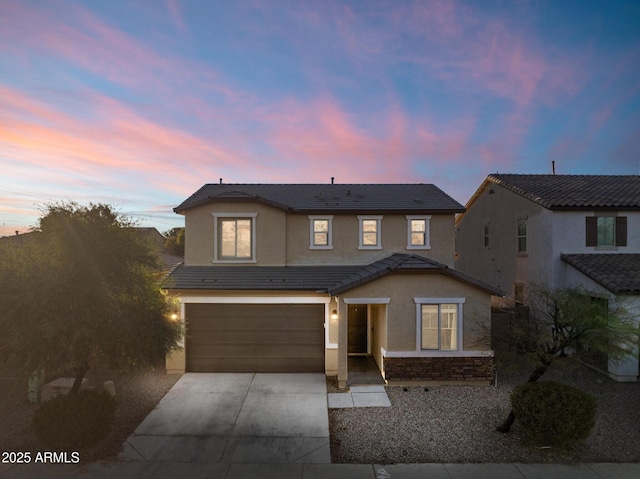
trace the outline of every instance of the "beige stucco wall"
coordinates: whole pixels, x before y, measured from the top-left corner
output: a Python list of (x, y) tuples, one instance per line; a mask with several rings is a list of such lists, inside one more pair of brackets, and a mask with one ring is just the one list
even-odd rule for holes
[(387, 349), (387, 321), (386, 323), (387, 306), (375, 304), (369, 306), (369, 311), (371, 320), (372, 334), (372, 339), (371, 343), (372, 349), (371, 353), (379, 368), (382, 369), (383, 365), (382, 352), (382, 348)]
[[(490, 182), (480, 191), (478, 196), (458, 222), (456, 232), (457, 253), (455, 265), (456, 269), (504, 291), (509, 298), (513, 298), (515, 283), (544, 282), (550, 280), (552, 247), (551, 240), (551, 229), (552, 212), (533, 202), (498, 185)], [(517, 254), (517, 219), (527, 219), (527, 254)], [(489, 225), (489, 246), (484, 246), (484, 224)]]
[[(347, 380), (348, 340), (347, 299), (365, 299), (390, 300), (388, 304), (376, 305), (373, 317), (380, 317), (379, 321), (374, 320), (374, 325), (378, 324), (378, 331), (374, 331), (372, 353), (377, 362), (382, 363), (383, 347), (387, 353), (413, 353), (417, 355), (429, 355), (428, 351), (421, 351), (417, 335), (417, 308), (414, 298), (464, 298), (463, 311), (463, 350), (453, 354), (464, 355), (464, 351), (486, 351), (478, 343), (490, 330), (491, 298), (490, 293), (440, 273), (434, 274), (414, 274), (397, 273), (390, 274), (341, 294), (339, 298), (339, 315), (338, 381), (341, 385), (345, 385)], [(488, 326), (483, 334), (478, 334), (480, 324)]]
[(355, 264), (368, 264), (398, 252), (419, 254), (453, 267), (455, 245), (454, 215), (432, 215), (430, 221), (430, 249), (407, 249), (408, 229), (406, 215), (383, 215), (381, 226), (381, 250), (359, 250), (359, 223), (357, 215), (333, 215), (333, 248), (329, 250), (310, 249), (310, 221), (308, 215), (288, 213), (280, 209), (255, 202), (214, 202), (188, 210), (185, 216), (185, 265), (212, 265), (214, 256), (214, 224), (213, 213), (256, 213), (256, 263), (237, 262), (237, 266), (250, 265), (270, 266), (319, 264), (328, 265)]
[(490, 308), (491, 294), (441, 274), (391, 274), (344, 293), (340, 297), (343, 303), (346, 298), (392, 298), (387, 306), (386, 351), (416, 351), (418, 347), (416, 329), (417, 323), (415, 298), (466, 298), (463, 307), (463, 349), (469, 351), (482, 349), (473, 346), (476, 338), (477, 323), (484, 321), (490, 321)]
[(285, 251), (286, 233), (286, 213), (282, 210), (255, 202), (216, 202), (200, 206), (189, 210), (185, 216), (185, 265), (212, 265), (214, 256), (214, 222), (213, 213), (256, 213), (256, 251), (257, 263), (232, 263), (236, 265), (256, 265), (273, 266), (284, 265), (286, 260)]
[(328, 376), (337, 376), (338, 372), (338, 349), (325, 349), (325, 374)]
[(359, 224), (358, 215), (332, 215), (333, 248), (329, 250), (310, 249), (310, 223), (309, 216), (305, 214), (289, 214), (287, 218), (287, 247), (286, 254), (288, 264), (336, 264), (368, 264), (397, 252), (418, 254), (452, 266), (455, 246), (454, 223), (454, 215), (432, 215), (430, 221), (430, 249), (407, 249), (408, 230), (406, 215), (382, 215), (381, 227), (382, 231), (381, 250), (359, 250)]
[(186, 367), (186, 356), (184, 347), (173, 351), (166, 356), (165, 361), (166, 374), (184, 374)]

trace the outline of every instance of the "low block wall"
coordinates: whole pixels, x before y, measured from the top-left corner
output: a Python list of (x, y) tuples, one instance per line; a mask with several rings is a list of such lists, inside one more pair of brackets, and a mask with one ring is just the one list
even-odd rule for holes
[(397, 358), (384, 357), (384, 364), (385, 379), (388, 381), (397, 380), (491, 380), (493, 376), (493, 357), (431, 357)]

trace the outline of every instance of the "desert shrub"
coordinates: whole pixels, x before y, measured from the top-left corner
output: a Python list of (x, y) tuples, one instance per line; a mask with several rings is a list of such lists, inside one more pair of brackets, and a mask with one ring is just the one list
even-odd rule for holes
[(114, 419), (116, 400), (108, 393), (104, 391), (82, 390), (76, 394), (62, 395), (43, 403), (34, 414), (33, 426), (40, 441), (46, 446), (54, 450), (63, 451), (76, 450), (94, 444), (106, 435)]
[(518, 386), (512, 391), (511, 398), (512, 407), (517, 420), (521, 427), (525, 441), (531, 444), (542, 446), (568, 447), (582, 441), (588, 437), (595, 424), (596, 402), (592, 396), (582, 390), (557, 382), (550, 381), (528, 383)]

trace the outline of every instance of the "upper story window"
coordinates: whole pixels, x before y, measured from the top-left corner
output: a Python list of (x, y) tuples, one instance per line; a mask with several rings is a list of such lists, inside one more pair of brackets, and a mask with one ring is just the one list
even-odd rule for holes
[(615, 242), (615, 217), (597, 217), (597, 242), (598, 246), (614, 246)]
[(490, 226), (489, 224), (485, 224), (484, 227), (484, 247), (489, 247), (490, 245)]
[(605, 247), (627, 246), (627, 217), (611, 215), (603, 216), (592, 216), (586, 217), (586, 246)]
[(310, 249), (332, 249), (332, 222), (333, 216), (309, 216), (310, 222)]
[(359, 224), (359, 249), (382, 249), (381, 242), (381, 227), (382, 216), (358, 216)]
[(214, 262), (220, 263), (231, 262), (256, 262), (256, 244), (255, 237), (256, 213), (214, 213)]
[(430, 216), (406, 216), (408, 229), (407, 234), (408, 239), (407, 242), (407, 249), (430, 249)]
[(464, 299), (460, 298), (437, 299), (421, 298), (415, 298), (418, 310), (418, 324), (420, 349), (425, 350), (436, 350), (451, 351), (460, 349), (462, 306)]
[(517, 253), (527, 253), (527, 223), (526, 219), (521, 219), (517, 221)]

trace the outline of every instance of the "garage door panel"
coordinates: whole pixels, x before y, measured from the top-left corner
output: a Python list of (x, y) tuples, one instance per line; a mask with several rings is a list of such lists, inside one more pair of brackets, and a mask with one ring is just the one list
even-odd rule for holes
[(237, 372), (295, 372), (324, 371), (324, 305), (316, 304), (293, 305), (277, 304), (186, 304), (187, 333), (186, 346), (188, 371)]
[(317, 359), (310, 360), (304, 359), (297, 360), (295, 364), (289, 360), (263, 359), (257, 364), (253, 358), (236, 358), (232, 359), (226, 358), (215, 360), (216, 370), (211, 371), (211, 360), (200, 360), (192, 362), (191, 368), (195, 372), (235, 372), (239, 373), (252, 372), (260, 373), (283, 372), (317, 372)]
[(310, 345), (317, 344), (318, 336), (317, 332), (286, 332), (282, 333), (278, 331), (225, 331), (221, 332), (209, 331), (200, 331), (196, 334), (190, 333), (189, 338), (190, 344), (203, 345), (207, 344), (216, 345), (235, 344), (240, 345), (245, 344), (249, 345), (267, 343), (273, 344), (292, 345), (301, 344)]

